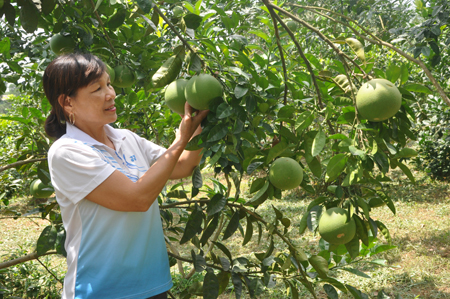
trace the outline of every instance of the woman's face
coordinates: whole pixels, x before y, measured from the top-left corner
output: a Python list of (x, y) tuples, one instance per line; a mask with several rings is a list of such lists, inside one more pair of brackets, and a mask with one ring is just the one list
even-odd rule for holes
[(82, 130), (87, 131), (116, 121), (117, 117), (116, 110), (114, 101), (116, 94), (111, 84), (109, 76), (105, 71), (100, 78), (90, 83), (88, 86), (78, 89), (75, 96), (69, 98), (69, 114), (73, 113), (75, 117), (75, 125)]

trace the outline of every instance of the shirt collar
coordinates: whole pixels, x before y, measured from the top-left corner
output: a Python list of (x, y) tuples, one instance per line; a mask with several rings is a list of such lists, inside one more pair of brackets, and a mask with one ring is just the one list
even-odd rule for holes
[[(66, 122), (66, 136), (83, 142), (90, 145), (95, 145), (99, 146), (106, 147), (106, 145), (96, 140), (83, 131), (78, 128), (70, 123)], [(114, 144), (117, 152), (119, 150), (123, 141), (126, 137), (120, 130), (116, 130), (109, 125), (105, 125), (104, 127), (106, 134)]]

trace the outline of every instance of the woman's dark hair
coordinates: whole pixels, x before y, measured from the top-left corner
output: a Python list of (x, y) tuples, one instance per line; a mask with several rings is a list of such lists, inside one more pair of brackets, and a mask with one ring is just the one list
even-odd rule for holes
[(50, 114), (47, 118), (45, 124), (45, 131), (49, 137), (57, 139), (66, 133), (66, 121), (68, 121), (68, 116), (65, 115), (64, 110), (58, 100), (61, 94), (64, 98), (63, 104), (66, 98), (76, 96), (77, 89), (88, 86), (93, 81), (99, 79), (106, 70), (106, 66), (99, 58), (92, 54), (73, 53), (64, 55), (58, 57), (49, 64), (46, 69), (43, 76), (43, 85), (45, 94), (52, 107)]

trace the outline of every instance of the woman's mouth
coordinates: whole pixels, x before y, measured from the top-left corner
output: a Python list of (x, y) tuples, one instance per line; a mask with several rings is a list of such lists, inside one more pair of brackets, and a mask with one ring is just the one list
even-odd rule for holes
[(116, 107), (114, 106), (112, 106), (106, 109), (104, 110), (109, 111), (116, 111)]

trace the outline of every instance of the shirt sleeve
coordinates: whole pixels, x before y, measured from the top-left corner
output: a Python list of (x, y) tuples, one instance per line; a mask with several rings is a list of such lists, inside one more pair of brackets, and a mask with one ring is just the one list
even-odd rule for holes
[(60, 192), (74, 204), (85, 198), (91, 192), (113, 173), (115, 169), (105, 161), (91, 148), (83, 144), (74, 143), (76, 144), (67, 144), (60, 146), (55, 150), (49, 152), (49, 166), (53, 187)]

